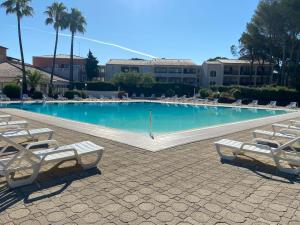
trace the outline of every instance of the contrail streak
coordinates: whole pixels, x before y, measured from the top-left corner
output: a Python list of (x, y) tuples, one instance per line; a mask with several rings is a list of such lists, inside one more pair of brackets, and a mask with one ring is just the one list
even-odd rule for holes
[[(74, 36), (74, 38), (88, 41), (103, 45), (111, 46), (117, 48), (133, 53), (147, 57), (154, 59), (159, 57), (154, 56), (150, 54), (149, 54), (139, 51), (132, 49), (131, 49), (127, 47), (112, 43), (90, 38), (79, 36)], [(55, 35), (55, 33), (46, 31), (31, 27), (27, 27), (25, 26), (21, 28), (27, 30), (32, 30), (49, 34), (54, 35)], [(62, 33), (59, 33), (60, 36), (69, 37), (71, 37), (71, 35)], [(13, 27), (15, 27), (14, 25)]]

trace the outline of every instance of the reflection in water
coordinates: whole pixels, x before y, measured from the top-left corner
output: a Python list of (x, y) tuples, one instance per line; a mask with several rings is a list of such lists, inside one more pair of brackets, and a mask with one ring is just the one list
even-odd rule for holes
[(170, 104), (148, 103), (88, 103), (79, 103), (69, 103), (25, 104), (11, 104), (7, 106), (59, 117), (88, 123), (137, 132), (147, 133), (149, 129), (149, 112), (152, 111), (153, 119), (153, 127), (152, 131), (157, 134), (198, 128), (253, 119), (282, 114), (287, 112), (282, 110), (277, 110), (249, 109), (237, 107), (207, 106), (193, 106), (185, 104)]

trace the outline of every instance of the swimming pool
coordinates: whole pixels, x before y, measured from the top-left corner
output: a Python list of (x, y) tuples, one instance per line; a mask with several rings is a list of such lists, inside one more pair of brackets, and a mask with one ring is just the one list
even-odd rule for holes
[(44, 104), (40, 103), (10, 104), (1, 107), (15, 108), (24, 110), (53, 116), (102, 126), (112, 128), (139, 133), (149, 133), (150, 127), (150, 112), (152, 112), (152, 127), (151, 132), (155, 134), (163, 134), (213, 126), (255, 119), (285, 114), (288, 111), (282, 110), (275, 110), (233, 107), (215, 106), (206, 106), (183, 104), (171, 104), (148, 102), (119, 102), (101, 103), (97, 102), (87, 103), (50, 103)]

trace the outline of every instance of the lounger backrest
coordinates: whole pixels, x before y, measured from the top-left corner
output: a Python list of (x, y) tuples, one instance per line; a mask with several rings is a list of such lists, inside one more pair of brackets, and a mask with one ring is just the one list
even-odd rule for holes
[(273, 152), (277, 152), (281, 151), (287, 147), (288, 147), (295, 143), (300, 141), (300, 137), (297, 137), (289, 141), (282, 145)]

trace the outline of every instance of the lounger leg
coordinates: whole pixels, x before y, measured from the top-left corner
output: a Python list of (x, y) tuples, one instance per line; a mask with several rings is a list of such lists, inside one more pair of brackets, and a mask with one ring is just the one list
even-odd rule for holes
[(233, 156), (225, 155), (221, 152), (221, 146), (217, 144), (216, 145), (216, 149), (218, 153), (221, 158), (226, 160), (230, 160), (230, 161), (235, 159), (237, 154), (237, 153), (232, 152), (233, 154)]
[(6, 179), (8, 184), (10, 188), (15, 188), (26, 185), (33, 183), (33, 182), (37, 177), (39, 173), (40, 168), (40, 164), (37, 164), (32, 166), (32, 175), (31, 175), (28, 177), (23, 179), (21, 178), (17, 180), (14, 180), (15, 171), (11, 172), (8, 172), (6, 175)]
[(53, 136), (53, 132), (52, 130), (49, 134), (48, 139), (49, 140), (51, 140)]
[(97, 156), (94, 162), (87, 164), (86, 164), (82, 162), (82, 158), (80, 157), (78, 157), (78, 161), (79, 165), (81, 165), (84, 169), (88, 169), (92, 168), (97, 167), (97, 166), (101, 159), (103, 154), (103, 151), (100, 151), (96, 153), (97, 155)]

